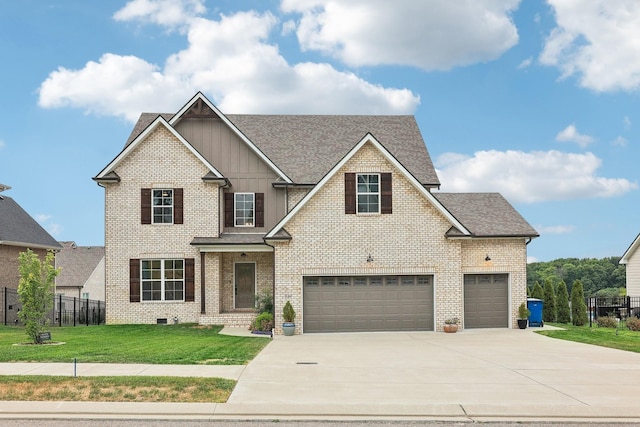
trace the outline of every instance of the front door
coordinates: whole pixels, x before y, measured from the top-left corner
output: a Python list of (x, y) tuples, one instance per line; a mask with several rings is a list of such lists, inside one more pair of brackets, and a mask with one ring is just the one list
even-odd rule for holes
[(236, 263), (234, 268), (235, 284), (235, 308), (239, 309), (250, 308), (255, 308), (255, 263)]

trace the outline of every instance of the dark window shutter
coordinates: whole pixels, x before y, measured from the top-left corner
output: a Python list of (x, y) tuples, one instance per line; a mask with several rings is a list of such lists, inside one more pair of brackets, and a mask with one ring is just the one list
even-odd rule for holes
[(151, 193), (151, 189), (147, 188), (141, 188), (141, 224), (151, 224), (151, 213), (152, 209), (151, 206), (152, 202)]
[(194, 258), (186, 258), (185, 261), (185, 302), (193, 302), (195, 299), (195, 273)]
[(140, 259), (130, 259), (130, 302), (140, 302), (140, 293), (141, 289), (140, 282)]
[(345, 214), (356, 214), (356, 177), (355, 173), (345, 173)]
[(173, 220), (174, 224), (183, 224), (183, 188), (173, 188), (173, 202), (174, 216)]
[(264, 193), (255, 193), (255, 217), (256, 227), (264, 227)]
[(381, 214), (392, 214), (392, 178), (391, 173), (381, 173)]
[(234, 227), (234, 193), (226, 192), (224, 199), (224, 215), (225, 227)]

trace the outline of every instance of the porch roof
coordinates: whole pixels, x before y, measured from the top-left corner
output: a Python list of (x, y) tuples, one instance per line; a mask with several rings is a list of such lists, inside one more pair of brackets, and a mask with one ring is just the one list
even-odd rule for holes
[(195, 237), (190, 244), (199, 248), (201, 252), (273, 252), (273, 247), (264, 243), (264, 234), (248, 234), (224, 233), (217, 237)]

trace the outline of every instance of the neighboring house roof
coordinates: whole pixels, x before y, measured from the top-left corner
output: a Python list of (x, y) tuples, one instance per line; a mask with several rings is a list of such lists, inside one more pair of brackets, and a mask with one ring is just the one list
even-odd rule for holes
[[(351, 150), (356, 143), (369, 133), (373, 134), (407, 169), (421, 184), (431, 187), (438, 187), (440, 183), (414, 116), (402, 116), (380, 115), (375, 116), (335, 115), (222, 115), (203, 95), (199, 94), (200, 98), (206, 101), (221, 119), (226, 121), (240, 132), (240, 137), (247, 140), (251, 144), (281, 171), (286, 174), (285, 181), (289, 179), (297, 184), (316, 184)], [(173, 114), (142, 113), (127, 141), (126, 146), (132, 143), (159, 116), (173, 124), (177, 119)]]
[(464, 235), (469, 235), (471, 234), (462, 223), (451, 214), (433, 195), (430, 191), (424, 188), (421, 184), (386, 148), (372, 134), (367, 134), (338, 162), (329, 171), (313, 189), (306, 194), (303, 198), (265, 237), (267, 239), (279, 239), (278, 235), (282, 233), (284, 227), (297, 213), (338, 171), (347, 162), (367, 143), (372, 144), (390, 163), (394, 165), (417, 190), (455, 227), (457, 231)]
[(0, 244), (4, 245), (19, 246), (27, 248), (49, 249), (56, 250), (61, 248), (60, 244), (22, 208), (10, 197), (6, 196), (0, 196)]
[(56, 286), (63, 287), (82, 287), (87, 281), (105, 255), (105, 251), (104, 247), (98, 246), (78, 246), (73, 242), (60, 242), (62, 245), (62, 250), (56, 254), (56, 267), (62, 268), (59, 274), (56, 278)]
[[(537, 237), (540, 236), (500, 193), (444, 193), (434, 192), (433, 194), (451, 214), (463, 224), (471, 233), (475, 237)], [(454, 230), (450, 235), (460, 234)]]
[(633, 255), (640, 245), (640, 234), (638, 234), (638, 235), (629, 247), (625, 252), (619, 262), (621, 264), (627, 264), (630, 260), (630, 259)]

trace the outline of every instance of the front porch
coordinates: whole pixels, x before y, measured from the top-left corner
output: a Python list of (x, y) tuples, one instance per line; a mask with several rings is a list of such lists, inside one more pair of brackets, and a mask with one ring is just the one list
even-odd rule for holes
[(191, 244), (199, 248), (201, 259), (201, 273), (200, 294), (201, 308), (199, 323), (203, 325), (223, 325), (229, 327), (249, 328), (256, 316), (256, 296), (267, 292), (273, 295), (274, 273), (274, 257), (273, 248), (265, 244), (260, 233), (250, 235), (224, 235), (219, 238), (196, 238)]

